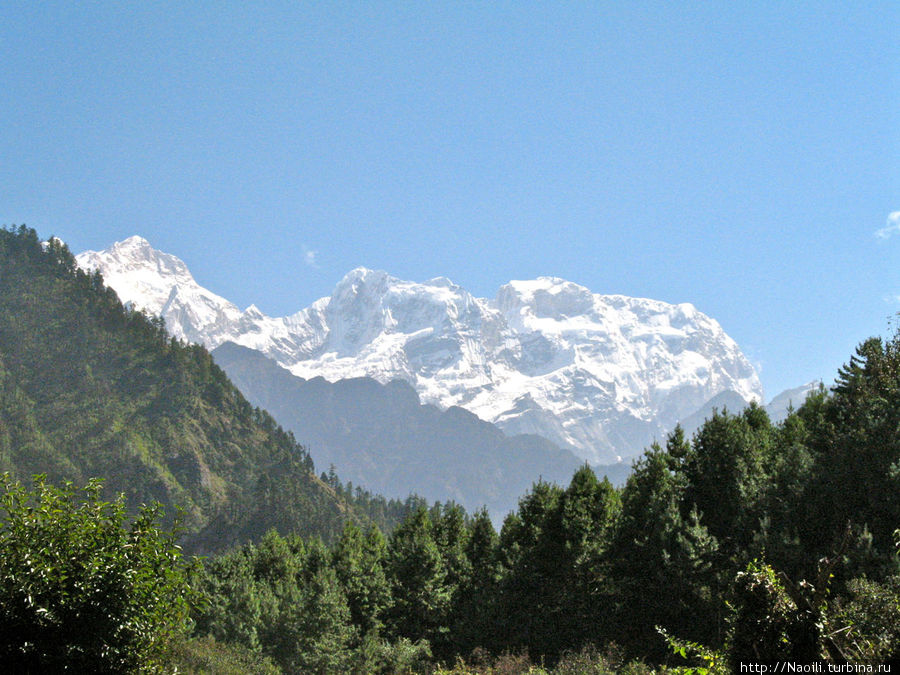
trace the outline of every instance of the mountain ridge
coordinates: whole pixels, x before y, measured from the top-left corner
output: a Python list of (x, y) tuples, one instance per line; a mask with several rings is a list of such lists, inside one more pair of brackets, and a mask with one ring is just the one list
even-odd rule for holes
[(279, 423), (299, 437), (322, 469), (332, 464), (343, 479), (387, 497), (402, 498), (413, 492), (430, 501), (454, 501), (472, 512), (485, 505), (497, 522), (511, 510), (537, 479), (564, 484), (582, 463), (571, 452), (557, 448), (540, 436), (507, 436), (494, 425), (457, 406), (442, 410), (432, 405), (422, 405), (414, 388), (402, 379), (383, 384), (366, 377), (346, 379), (331, 383), (320, 376), (309, 380), (295, 376), (258, 351), (227, 341), (212, 351), (212, 357), (251, 402), (271, 413)]
[(731, 390), (746, 402), (763, 398), (757, 372), (718, 323), (687, 302), (677, 305), (621, 295), (600, 295), (567, 280), (551, 277), (505, 283), (493, 299), (476, 298), (443, 276), (421, 283), (400, 280), (384, 272), (358, 267), (341, 278), (332, 294), (287, 317), (267, 317), (253, 305), (244, 311), (199, 285), (176, 257), (156, 251), (143, 238), (133, 237), (100, 252), (88, 251), (76, 257), (82, 268), (99, 269), (124, 300), (162, 316), (172, 334), (213, 348), (228, 341), (261, 351), (294, 374), (307, 379), (320, 375), (331, 381), (366, 375), (383, 383), (399, 378), (411, 383), (423, 401), (446, 409), (457, 404), (510, 434), (534, 433), (594, 463), (635, 456), (655, 438), (660, 438), (718, 393)]

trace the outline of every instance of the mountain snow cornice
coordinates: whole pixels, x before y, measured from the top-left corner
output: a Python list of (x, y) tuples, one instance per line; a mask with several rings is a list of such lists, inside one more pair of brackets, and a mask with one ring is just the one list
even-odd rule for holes
[(101, 252), (89, 251), (76, 256), (81, 267), (99, 270), (123, 301), (163, 317), (172, 335), (213, 348), (228, 340), (261, 351), (301, 378), (321, 376), (331, 381), (366, 375), (383, 382), (401, 378), (414, 386), (423, 401), (444, 407), (461, 406), (510, 433), (538, 433), (592, 462), (606, 462), (635, 455), (721, 392), (733, 391), (746, 401), (761, 399), (762, 389), (756, 372), (735, 343), (714, 320), (687, 304), (673, 305), (654, 300), (593, 293), (583, 286), (555, 277), (511, 282), (501, 287), (494, 299), (477, 298), (442, 276), (422, 283), (399, 280), (383, 272), (360, 268), (348, 272), (329, 296), (288, 317), (267, 317), (254, 306), (244, 310), (198, 285), (181, 259), (155, 250), (141, 237), (132, 237)]

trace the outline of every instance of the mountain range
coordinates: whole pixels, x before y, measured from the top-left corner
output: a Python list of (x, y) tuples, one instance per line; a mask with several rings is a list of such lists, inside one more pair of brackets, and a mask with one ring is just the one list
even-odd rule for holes
[[(392, 380), (384, 385), (369, 377), (350, 378), (331, 383), (321, 377), (308, 380), (293, 375), (259, 352), (227, 341), (211, 352), (216, 362), (251, 403), (268, 411), (286, 428), (302, 439), (320, 469), (336, 468), (341, 479), (388, 497), (404, 497), (413, 492), (432, 501), (454, 501), (472, 512), (485, 505), (497, 521), (516, 508), (517, 502), (538, 479), (565, 485), (582, 463), (571, 453), (536, 435), (506, 435), (492, 424), (457, 406), (442, 410), (433, 405), (422, 405), (416, 391), (404, 380)], [(622, 481), (623, 476), (613, 470), (609, 479)]]
[(183, 261), (154, 247), (137, 235), (101, 251), (87, 251), (75, 257), (82, 268), (99, 271), (124, 302), (163, 318), (171, 335), (212, 348), (230, 342), (259, 351), (295, 375), (309, 380), (319, 376), (331, 382), (367, 376), (385, 385), (393, 380), (407, 381), (423, 403), (443, 409), (459, 406), (510, 434), (536, 434), (592, 463), (620, 461), (638, 455), (653, 439), (660, 439), (680, 421), (704, 414), (716, 398), (747, 402), (762, 399), (762, 388), (754, 368), (718, 323), (687, 303), (675, 305), (648, 299), (596, 294), (573, 282), (550, 277), (506, 283), (492, 299), (478, 298), (442, 276), (420, 283), (400, 280), (384, 272), (361, 268), (350, 271), (337, 285), (332, 294), (287, 317), (268, 317), (253, 305), (244, 310), (198, 284)]

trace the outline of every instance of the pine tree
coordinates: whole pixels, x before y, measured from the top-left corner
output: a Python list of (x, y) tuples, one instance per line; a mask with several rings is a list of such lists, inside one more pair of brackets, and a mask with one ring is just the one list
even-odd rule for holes
[(386, 543), (379, 529), (372, 524), (365, 536), (355, 523), (348, 522), (332, 551), (332, 564), (346, 596), (353, 624), (357, 627), (361, 636), (369, 634), (378, 635), (383, 622), (382, 618), (390, 600), (390, 590), (384, 568), (386, 552)]
[(900, 393), (900, 331), (886, 343), (877, 337), (863, 343), (847, 365), (840, 369), (831, 397), (826, 399), (820, 425), (814, 428), (810, 444), (815, 461), (812, 480), (805, 497), (812, 504), (816, 518), (829, 524), (817, 533), (820, 541), (824, 533), (831, 542), (839, 540), (848, 521), (860, 534), (864, 526), (871, 533), (875, 554), (887, 563), (893, 551), (891, 534), (900, 521)]
[(503, 557), (504, 574), (500, 589), (498, 641), (502, 649), (515, 650), (527, 649), (535, 654), (554, 655), (558, 653), (559, 635), (557, 628), (562, 620), (559, 593), (559, 580), (568, 570), (565, 564), (565, 542), (560, 504), (563, 491), (557, 486), (541, 481), (534, 485), (531, 492), (521, 499), (517, 515), (505, 519), (500, 538)]
[(498, 586), (500, 575), (498, 552), (499, 539), (486, 509), (482, 509), (475, 513), (468, 526), (464, 552), (467, 563), (465, 575), (460, 579), (457, 592), (453, 596), (449, 619), (450, 635), (455, 653), (468, 654), (477, 647), (496, 649), (495, 627), (499, 619), (498, 610)]
[(609, 593), (606, 564), (603, 557), (611, 542), (612, 533), (621, 509), (621, 498), (606, 477), (601, 482), (589, 467), (584, 466), (575, 473), (560, 502), (562, 529), (565, 544), (563, 557), (558, 561), (562, 572), (556, 581), (557, 586), (560, 622), (557, 629), (561, 649), (584, 645), (589, 642), (597, 643), (605, 637), (612, 620), (612, 601)]
[[(766, 471), (773, 451), (775, 432), (764, 409), (753, 403), (740, 415), (732, 415), (727, 412), (717, 412), (701, 426), (694, 438), (693, 449), (684, 465), (684, 475), (688, 482), (685, 497), (687, 509), (696, 508), (709, 532), (719, 541), (722, 555), (739, 555), (748, 548), (756, 525), (761, 515), (761, 499), (768, 482)], [(746, 564), (745, 555), (736, 563), (735, 572)]]
[(351, 622), (351, 616), (347, 601), (334, 570), (327, 563), (328, 555), (324, 548), (316, 547), (306, 555), (305, 568), (301, 573), (302, 582), (297, 591), (283, 607), (279, 626), (281, 651), (272, 655), (285, 671), (290, 672), (328, 675), (350, 671), (354, 660), (353, 647), (357, 642), (358, 636)]
[(387, 620), (390, 635), (395, 638), (404, 637), (414, 641), (425, 639), (433, 641), (444, 627), (450, 596), (446, 583), (446, 571), (440, 551), (434, 539), (431, 520), (426, 509), (422, 506), (411, 513), (392, 534), (388, 547), (388, 576), (391, 586), (392, 605), (389, 610)]
[(659, 626), (676, 632), (680, 637), (709, 644), (716, 640), (719, 618), (717, 601), (711, 597), (711, 588), (715, 581), (713, 563), (718, 544), (702, 523), (696, 510), (690, 511), (685, 519), (682, 515), (686, 479), (679, 471), (672, 472), (673, 458), (655, 443), (636, 464), (622, 494), (622, 512), (612, 543), (605, 557), (609, 570), (611, 589), (616, 601), (616, 642), (646, 654), (663, 655), (667, 648), (654, 627)]

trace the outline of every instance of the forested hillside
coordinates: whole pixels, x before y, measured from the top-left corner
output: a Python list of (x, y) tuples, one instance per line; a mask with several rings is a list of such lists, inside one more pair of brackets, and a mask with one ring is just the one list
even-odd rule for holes
[[(313, 463), (306, 451), (265, 412), (253, 407), (229, 381), (204, 348), (170, 339), (160, 321), (122, 307), (114, 291), (104, 286), (101, 276), (80, 271), (65, 246), (55, 238), (42, 244), (33, 230), (22, 227), (12, 231), (0, 230), (0, 468), (24, 479), (41, 472), (54, 481), (66, 479), (82, 484), (92, 477), (104, 477), (106, 494), (125, 493), (132, 507), (158, 499), (172, 516), (175, 506), (184, 509), (185, 543), (192, 550), (216, 550), (257, 537), (272, 526), (285, 533), (317, 534), (329, 538), (341, 529), (345, 520), (367, 520), (349, 501), (354, 495), (341, 495), (315, 476)], [(376, 519), (384, 525), (404, 511), (405, 505), (359, 495)]]
[[(456, 665), (443, 673), (560, 673), (667, 672), (666, 667), (704, 667), (683, 672), (738, 673), (741, 665), (832, 663), (856, 666), (900, 663), (900, 334), (887, 341), (867, 340), (839, 374), (833, 391), (819, 390), (782, 423), (774, 425), (761, 407), (715, 412), (690, 439), (678, 429), (664, 444), (648, 448), (622, 491), (597, 478), (588, 467), (578, 470), (567, 487), (538, 482), (496, 533), (483, 512), (469, 518), (458, 509), (417, 509), (388, 538), (350, 526), (329, 551), (315, 541), (269, 537), (258, 547), (244, 547), (207, 564), (202, 585), (213, 599), (212, 609), (198, 613), (198, 631), (271, 657), (286, 672), (393, 672), (404, 644), (407, 668), (427, 673), (436, 661)], [(303, 598), (305, 629), (289, 622), (296, 598)], [(255, 603), (273, 610), (249, 615), (240, 610)], [(385, 653), (375, 646), (395, 645)]]

